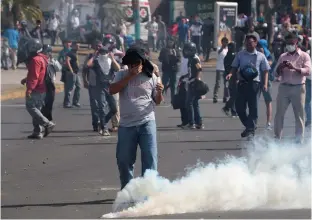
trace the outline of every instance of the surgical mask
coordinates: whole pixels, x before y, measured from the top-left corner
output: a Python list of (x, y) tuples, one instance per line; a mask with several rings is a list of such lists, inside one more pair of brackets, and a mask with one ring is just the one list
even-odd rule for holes
[(296, 49), (296, 45), (286, 45), (286, 48), (285, 49), (289, 52), (294, 52)]

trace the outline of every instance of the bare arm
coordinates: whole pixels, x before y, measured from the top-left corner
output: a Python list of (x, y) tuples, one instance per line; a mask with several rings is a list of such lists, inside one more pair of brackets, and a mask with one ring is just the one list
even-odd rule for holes
[(74, 73), (72, 67), (70, 63), (70, 57), (67, 56), (66, 59), (66, 64), (71, 72), (72, 73)]
[(113, 69), (116, 71), (120, 71), (120, 66), (116, 60), (115, 61), (114, 55), (111, 55), (112, 65)]
[(116, 82), (111, 84), (109, 88), (109, 93), (113, 95), (118, 93), (124, 89), (127, 85), (130, 80), (135, 76), (128, 74), (125, 77), (120, 80)]

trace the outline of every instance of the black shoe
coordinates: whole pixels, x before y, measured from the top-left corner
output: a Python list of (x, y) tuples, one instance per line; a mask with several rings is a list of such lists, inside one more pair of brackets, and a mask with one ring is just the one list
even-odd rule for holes
[(194, 126), (197, 128), (195, 129), (201, 130), (205, 128), (203, 124), (199, 125)]
[(311, 122), (306, 121), (308, 122), (305, 123), (305, 127), (311, 127)]
[(53, 123), (51, 123), (45, 127), (44, 136), (45, 137), (47, 137), (53, 130), (55, 126), (55, 124)]
[(254, 131), (245, 129), (241, 134), (242, 139), (243, 138), (248, 137), (252, 135), (253, 136), (254, 135)]
[(223, 111), (225, 115), (230, 116), (230, 110), (225, 107), (223, 107), (222, 110)]
[(95, 132), (99, 132), (99, 128), (97, 127), (93, 127), (93, 131)]
[(187, 126), (189, 124), (181, 124), (177, 125), (177, 127), (181, 128)]
[(38, 139), (38, 140), (43, 138), (44, 137), (40, 134), (32, 134), (30, 135), (26, 138), (31, 139)]
[(80, 103), (77, 103), (73, 104), (73, 106), (80, 108), (81, 107)]
[(227, 102), (227, 98), (223, 98), (223, 103), (226, 103)]
[(213, 103), (218, 103), (218, 101), (215, 97), (213, 100)]

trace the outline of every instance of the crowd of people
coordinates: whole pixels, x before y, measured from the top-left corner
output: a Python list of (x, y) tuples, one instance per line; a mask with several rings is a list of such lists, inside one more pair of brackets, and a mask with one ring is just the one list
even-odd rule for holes
[[(52, 56), (52, 49), (50, 45), (43, 45), (40, 36), (26, 40), (35, 48), (24, 60), (28, 70), (27, 77), (20, 82), (26, 85), (26, 108), (32, 118), (34, 130), (32, 134), (27, 137), (33, 139), (41, 139), (49, 135), (55, 127), (54, 119), (52, 115), (55, 92), (54, 83), (57, 71), (62, 71), (61, 80), (64, 84), (64, 95), (63, 108), (80, 107), (80, 91), (82, 86), (88, 90), (91, 109), (91, 123), (93, 130), (103, 136), (110, 136), (110, 132), (117, 132), (118, 136), (116, 157), (120, 175), (121, 189), (125, 187), (132, 178), (138, 144), (141, 148), (142, 160), (142, 176), (147, 169), (157, 169), (157, 129), (155, 117), (155, 106), (164, 101), (164, 94), (170, 88), (170, 98), (173, 109), (180, 109), (181, 123), (177, 126), (183, 129), (204, 129), (199, 102), (208, 91), (207, 84), (202, 81), (203, 76), (200, 55), (202, 51), (202, 31), (196, 28), (201, 24), (197, 16), (189, 29), (187, 27), (187, 19), (181, 18), (180, 22), (182, 29), (178, 39), (166, 35), (165, 25), (159, 29), (162, 17), (158, 17), (158, 22), (155, 17), (147, 27), (151, 33), (150, 38), (153, 50), (160, 50), (158, 59), (161, 64), (161, 75), (157, 65), (151, 61), (149, 45), (141, 40), (137, 41), (126, 50), (119, 44), (114, 36), (107, 34), (103, 40), (96, 41), (93, 45), (93, 52), (86, 56), (84, 62), (80, 65), (78, 56), (79, 44), (68, 39), (64, 41), (64, 47), (56, 60)], [(272, 129), (272, 101), (271, 88), (273, 80), (279, 82), (276, 111), (274, 122), (274, 133), (277, 140), (281, 139), (285, 112), (291, 102), (293, 109), (296, 123), (295, 136), (295, 141), (300, 144), (304, 138), (304, 129), (311, 126), (311, 57), (305, 51), (309, 49), (298, 35), (289, 29), (289, 23), (285, 22), (282, 29), (276, 36), (281, 42), (278, 48), (274, 42), (271, 48), (268, 38), (263, 38), (263, 33), (259, 33), (252, 24), (247, 27), (239, 25), (244, 35), (243, 43), (230, 41), (225, 36), (221, 41), (221, 47), (217, 49), (216, 81), (213, 93), (213, 103), (218, 103), (218, 92), (222, 78), (224, 83), (223, 101), (226, 105), (221, 109), (226, 115), (239, 118), (245, 128), (240, 137), (251, 138), (255, 135), (257, 128), (259, 96), (262, 92), (265, 101), (267, 112), (267, 129)], [(112, 128), (107, 125), (111, 120)], [(71, 92), (75, 93), (71, 101)], [(210, 56), (205, 54), (204, 60)]]

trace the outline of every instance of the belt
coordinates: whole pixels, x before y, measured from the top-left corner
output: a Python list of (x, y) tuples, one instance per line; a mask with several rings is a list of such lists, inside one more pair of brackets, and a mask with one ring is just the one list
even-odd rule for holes
[(289, 86), (300, 86), (305, 85), (305, 83), (299, 84), (291, 84), (287, 83), (283, 83), (280, 85)]

